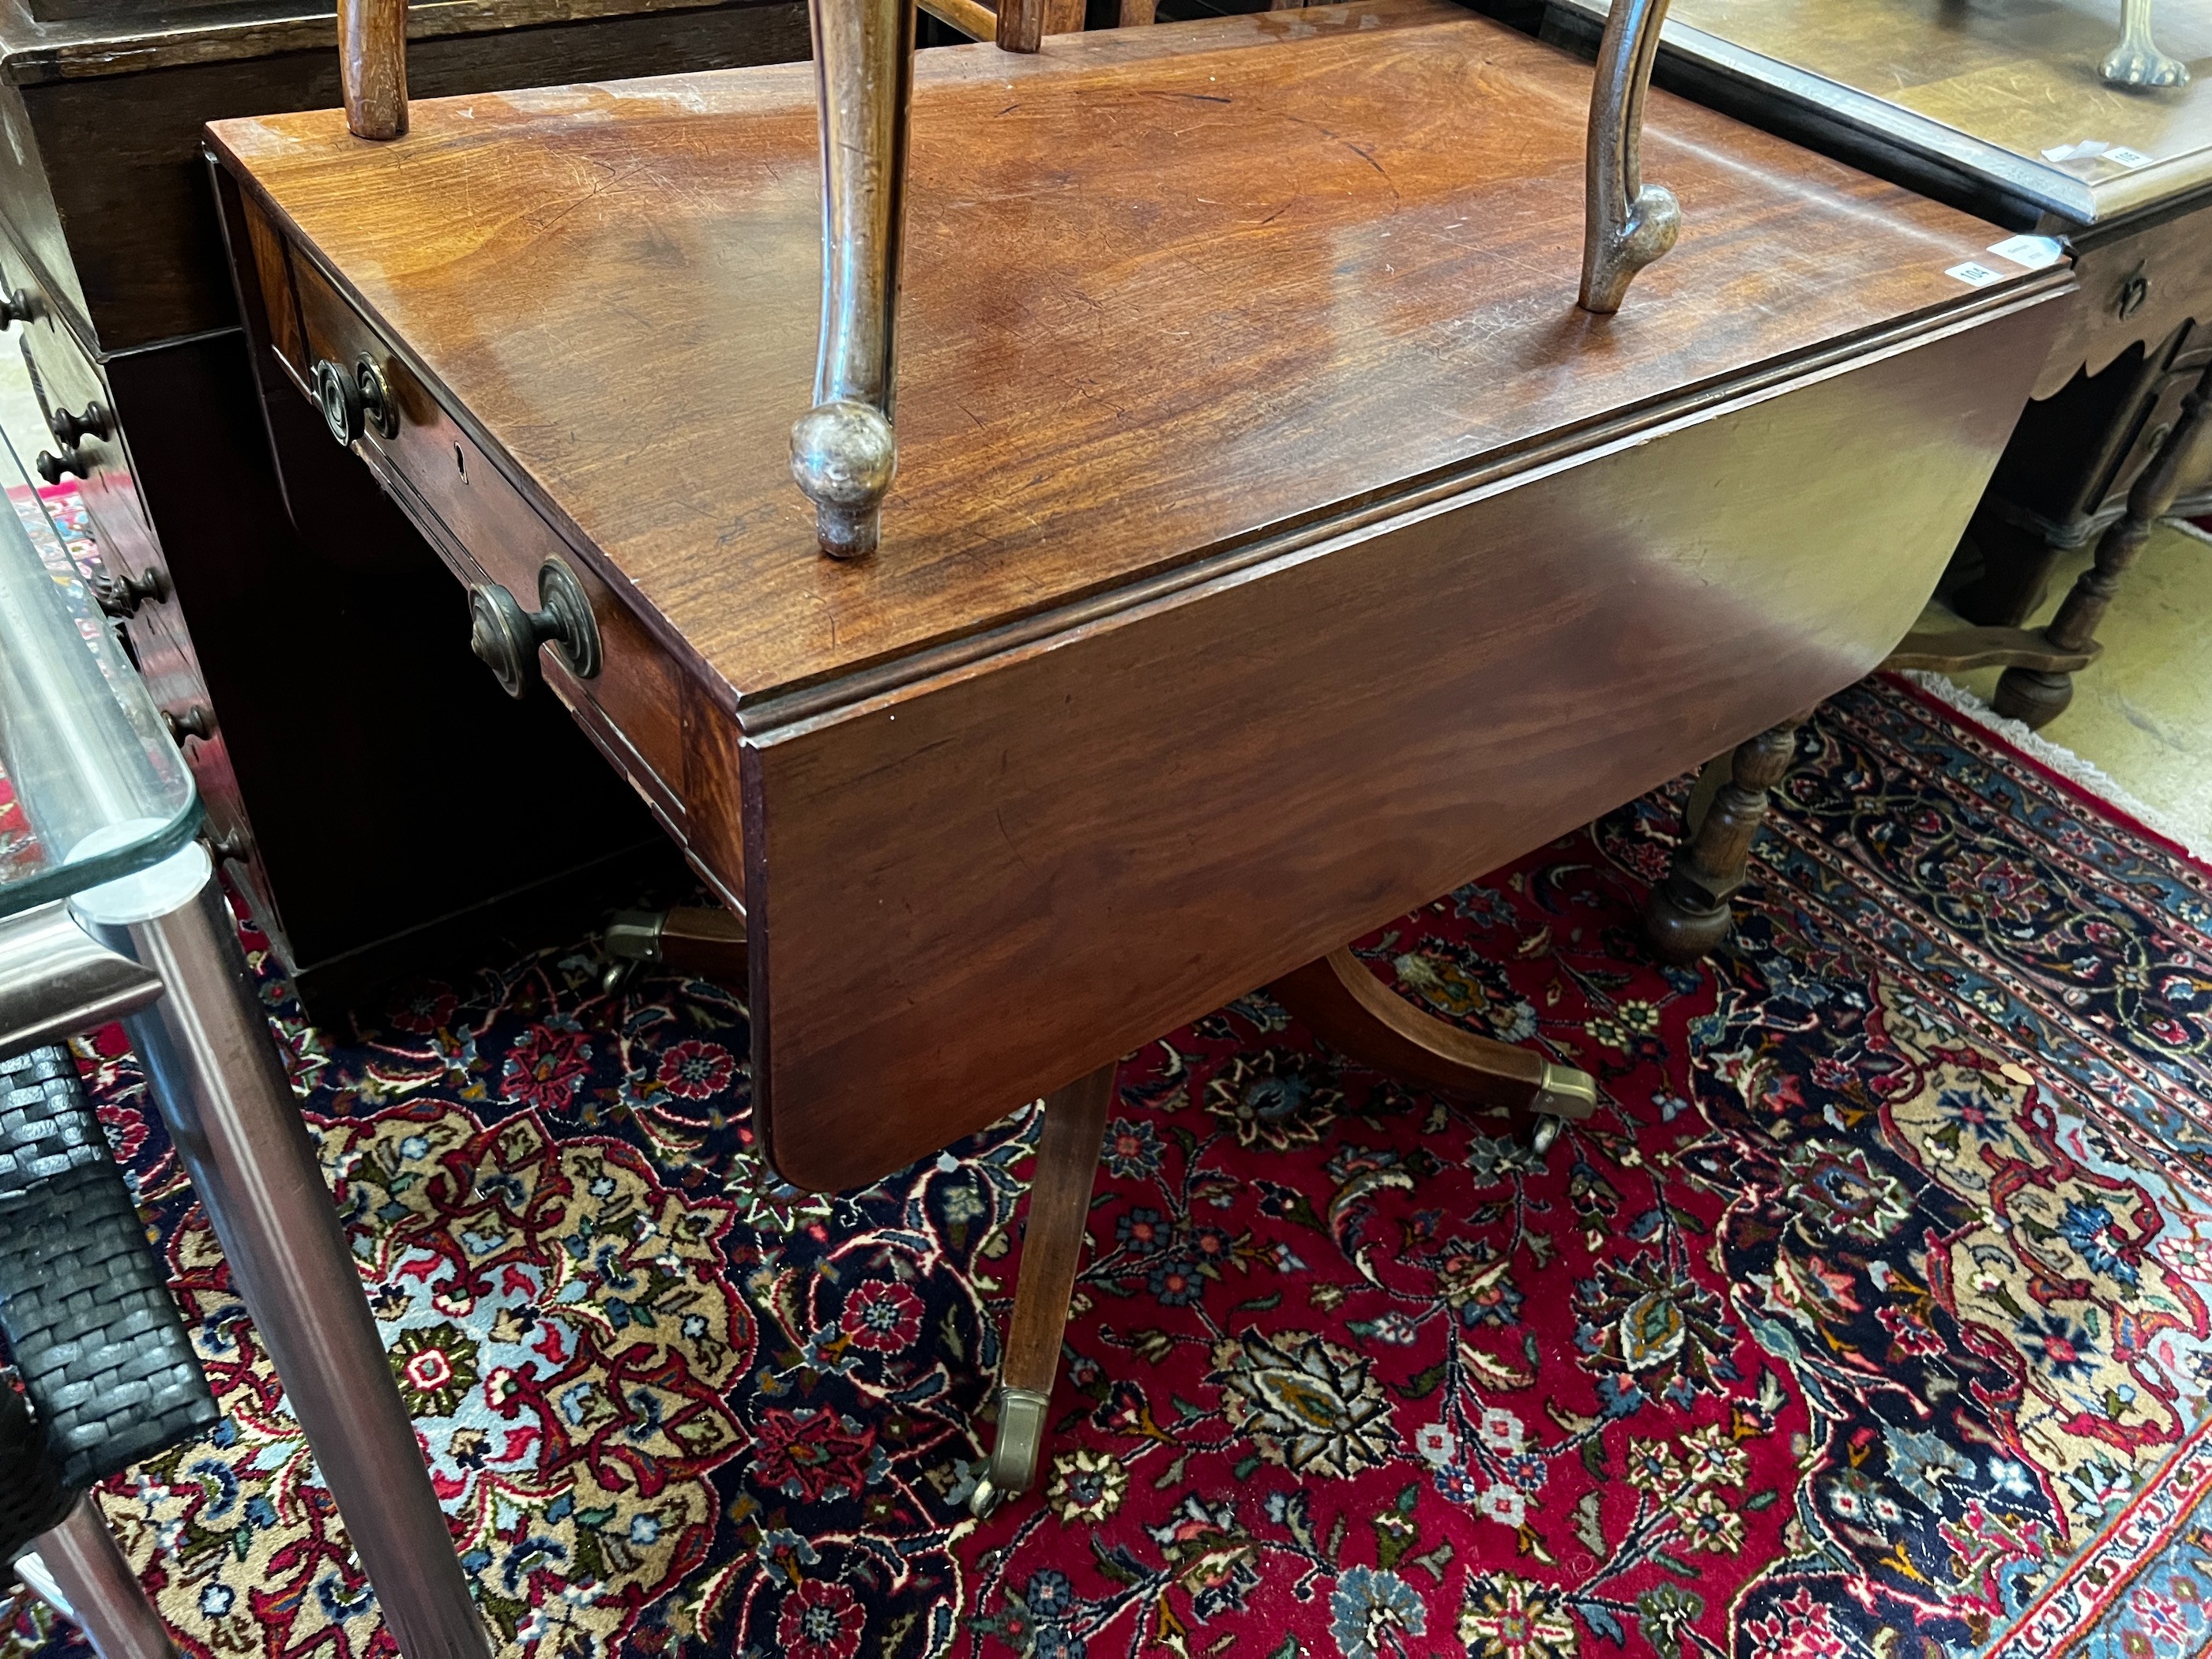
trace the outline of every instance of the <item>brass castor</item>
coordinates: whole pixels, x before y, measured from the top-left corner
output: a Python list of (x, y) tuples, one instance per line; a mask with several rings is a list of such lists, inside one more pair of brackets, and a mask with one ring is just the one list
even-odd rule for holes
[(1044, 1433), (1048, 1396), (1035, 1389), (1001, 1387), (997, 1395), (998, 1428), (988, 1468), (969, 1499), (970, 1512), (978, 1521), (988, 1517), (1005, 1498), (1026, 1492), (1034, 1482)]

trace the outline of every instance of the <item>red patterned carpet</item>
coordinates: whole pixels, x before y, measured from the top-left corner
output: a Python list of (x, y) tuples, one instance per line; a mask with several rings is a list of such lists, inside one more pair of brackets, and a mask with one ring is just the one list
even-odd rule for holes
[[(977, 1527), (964, 1514), (1018, 1242), (1030, 1114), (860, 1194), (807, 1200), (767, 1182), (747, 1149), (744, 1010), (718, 988), (664, 979), (604, 997), (582, 945), (416, 989), (359, 1041), (301, 1030), (270, 984), (380, 1317), (486, 1610), (513, 1652), (854, 1656), (1173, 1653), (1552, 1659), (1613, 1652), (1881, 1659), (1958, 1654), (1997, 1638), (2039, 1594), (2077, 1590), (2069, 1629), (2106, 1622), (2116, 1652), (2135, 1653), (2125, 1601), (2056, 1575), (2183, 1448), (2094, 1579), (2108, 1585), (2166, 1562), (2206, 1485), (2184, 1445), (2212, 1389), (2212, 875), (1898, 684), (1874, 681), (1838, 698), (1807, 729), (1730, 945), (1705, 969), (1662, 971), (1642, 951), (1635, 916), (1670, 849), (1686, 780), (1391, 925), (1359, 951), (1424, 1006), (1591, 1070), (1605, 1104), (1539, 1163), (1481, 1119), (1338, 1061), (1256, 994), (1146, 1047), (1123, 1063), (1041, 1491)], [(371, 1603), (127, 1059), (109, 1042), (88, 1063), (169, 1255), (228, 1419), (218, 1434), (116, 1485), (107, 1512), (194, 1654), (356, 1656), (384, 1648)], [(23, 1609), (9, 1655), (72, 1645)]]

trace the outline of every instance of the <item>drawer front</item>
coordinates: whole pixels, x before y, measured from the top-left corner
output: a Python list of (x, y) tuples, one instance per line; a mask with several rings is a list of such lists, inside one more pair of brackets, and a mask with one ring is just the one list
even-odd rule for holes
[[(546, 651), (539, 661), (547, 681), (672, 831), (688, 840), (683, 677), (658, 641), (440, 406), (433, 396), (314, 267), (295, 254), (289, 274), (295, 285), (302, 371), (310, 376), (317, 361), (331, 361), (349, 374), (364, 356), (382, 372), (398, 414), (396, 433), (368, 432), (355, 446), (465, 581), (491, 580), (507, 588), (526, 610), (538, 608), (538, 571), (550, 559), (560, 558), (579, 577), (589, 597), (602, 643), (603, 667), (588, 681), (573, 677)], [(450, 624), (458, 630), (468, 627), (466, 609), (457, 600)]]
[[(163, 568), (161, 549), (140, 498), (106, 375), (63, 325), (44, 295), (33, 288), (35, 315), (21, 332), (21, 348), (46, 422), (61, 408), (81, 415), (94, 401), (110, 411), (107, 437), (84, 436), (76, 446), (86, 465), (82, 477), (71, 477), (83, 502), (102, 572), (111, 579), (154, 580)], [(147, 599), (120, 626), (131, 653), (158, 708), (206, 734), (181, 736), (180, 744), (206, 808), (208, 839), (250, 889), (257, 920), (277, 939), (283, 936), (236, 780), (182, 615), (173, 599)], [(8, 434), (26, 460), (64, 447), (49, 428)], [(30, 285), (23, 262), (11, 254), (0, 262), (0, 277), (9, 288)]]
[[(2124, 512), (2127, 494), (2142, 471), (2161, 449), (2181, 418), (2183, 401), (2196, 386), (2208, 362), (2212, 362), (2212, 325), (2201, 325), (2192, 331), (2160, 378), (2155, 399), (2142, 418), (2134, 442), (2111, 477), (2099, 505), (2100, 515)], [(2199, 445), (2199, 453), (2179, 480), (2179, 500), (2194, 500), (2212, 480), (2212, 445)]]
[[(154, 556), (150, 519), (143, 506), (129, 462), (126, 441), (114, 416), (115, 403), (103, 372), (58, 319), (49, 297), (33, 289), (34, 318), (21, 330), (21, 344), (42, 412), (48, 422), (62, 410), (82, 416), (94, 403), (108, 412), (106, 435), (85, 434), (74, 446), (82, 469), (75, 481), (101, 544), (133, 566)], [(34, 468), (40, 454), (60, 456), (67, 448), (50, 429), (38, 434), (21, 453), (26, 465)], [(3, 274), (12, 280), (24, 267), (10, 259)]]
[(256, 918), (272, 936), (281, 937), (281, 922), (269, 901), (269, 885), (260, 863), (218, 718), (207, 692), (181, 617), (173, 602), (149, 601), (122, 625), (134, 657), (158, 708), (185, 728), (179, 740), (206, 808), (208, 839), (222, 858), (236, 865), (251, 887)]
[(2154, 349), (2186, 320), (2212, 325), (2212, 191), (2142, 228), (2101, 238), (2093, 229), (2079, 237), (2076, 267), (2081, 292), (2074, 301), (2034, 395), (2045, 398), (2063, 388), (2078, 369), (2095, 374), (2136, 342)]

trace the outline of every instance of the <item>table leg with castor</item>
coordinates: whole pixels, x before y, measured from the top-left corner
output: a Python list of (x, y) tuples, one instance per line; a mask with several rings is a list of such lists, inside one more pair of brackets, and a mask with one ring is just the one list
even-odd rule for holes
[(1064, 1333), (1085, 1240), (1085, 1227), (1114, 1088), (1115, 1066), (1108, 1065), (1056, 1091), (1046, 1099), (1013, 1310), (1008, 1327), (997, 1393), (998, 1425), (988, 1470), (969, 1500), (972, 1513), (986, 1516), (1006, 1498), (1028, 1491), (1034, 1482)]

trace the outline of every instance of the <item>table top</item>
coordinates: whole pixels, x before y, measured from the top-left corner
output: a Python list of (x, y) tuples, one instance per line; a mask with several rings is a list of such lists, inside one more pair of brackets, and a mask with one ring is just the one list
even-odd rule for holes
[[(1520, 457), (1612, 419), (2001, 292), (2029, 273), (1987, 255), (1996, 229), (1686, 102), (1655, 94), (1648, 108), (1644, 173), (1680, 196), (1685, 233), (1610, 319), (1576, 309), (1589, 70), (1566, 53), (1435, 0), (1380, 3), (1053, 38), (1032, 58), (981, 46), (925, 51), (917, 59), (897, 416), (901, 463), (874, 559), (825, 561), (787, 465), (788, 427), (812, 400), (820, 246), (814, 74), (804, 64), (415, 103), (410, 136), (385, 146), (351, 139), (336, 112), (215, 123), (210, 141), (258, 199), (676, 653), (736, 708), (1109, 593), (1432, 478)], [(1951, 272), (1986, 258), (1984, 293)]]
[[(2189, 85), (2167, 88), (2115, 88), (2101, 80), (2098, 66), (2118, 39), (2120, 0), (1674, 0), (1662, 37), (1668, 49), (1783, 99), (1820, 107), (1886, 139), (1957, 166), (2076, 224), (2089, 225), (2172, 199), (2212, 183), (2212, 8), (2197, 0), (2157, 0), (2153, 15), (2158, 46), (2196, 69)], [(1570, 9), (1601, 20), (1610, 0), (1557, 0)]]
[(12, 445), (0, 443), (0, 918), (147, 870), (183, 847), (198, 830), (201, 814), (192, 775), (24, 473)]

